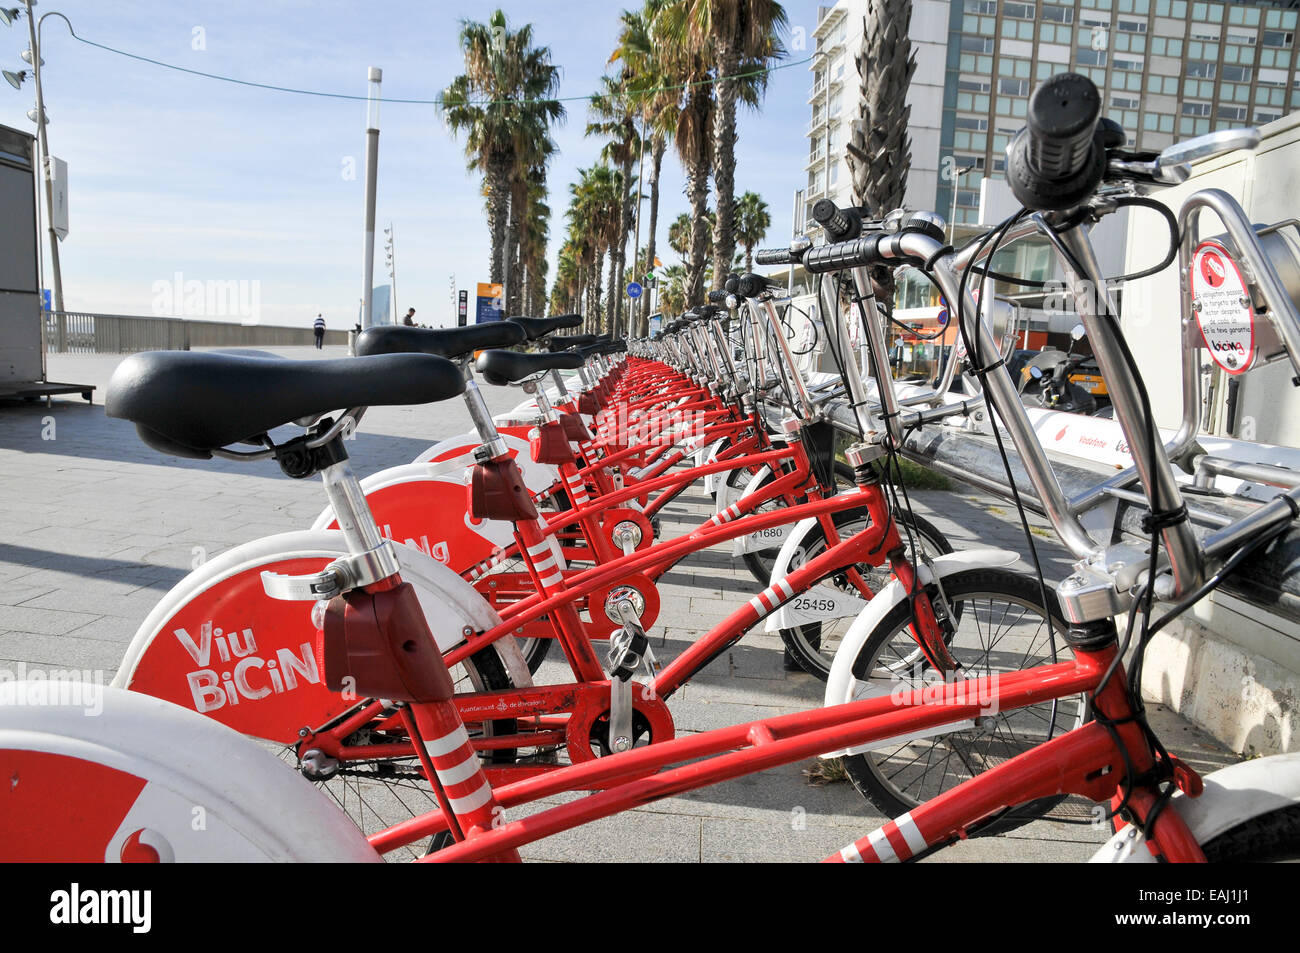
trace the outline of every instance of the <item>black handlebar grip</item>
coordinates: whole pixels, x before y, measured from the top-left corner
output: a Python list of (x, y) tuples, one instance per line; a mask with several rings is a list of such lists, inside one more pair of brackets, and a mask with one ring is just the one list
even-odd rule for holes
[(738, 288), (739, 276), (733, 273), (728, 276), (724, 283), (724, 290), (731, 294), (735, 294)]
[(1048, 210), (1069, 208), (1085, 200), (1097, 186), (1105, 171), (1105, 145), (1098, 133), (1102, 104), (1097, 87), (1089, 78), (1072, 72), (1053, 76), (1036, 89), (1029, 99), (1027, 126), (1017, 134), (1007, 148), (1007, 179), (1018, 200), (1031, 209)]
[(878, 250), (879, 241), (889, 236), (874, 235), (852, 241), (819, 246), (809, 249), (805, 254), (803, 260), (804, 267), (809, 273), (820, 274), (868, 266), (879, 262), (883, 259)]
[(752, 273), (747, 273), (739, 278), (737, 293), (741, 296), (749, 298), (759, 295), (772, 284), (765, 277)]
[(709, 301), (716, 304), (725, 304), (728, 295), (728, 291), (724, 289), (710, 291), (707, 296)]
[(842, 242), (858, 237), (862, 226), (860, 214), (856, 209), (841, 210), (830, 198), (822, 198), (815, 203), (812, 211), (813, 217), (826, 231), (828, 240), (832, 242)]
[(1028, 109), (1028, 139), (1025, 158), (1030, 168), (1042, 178), (1054, 180), (1068, 179), (1082, 170), (1088, 159), (1094, 132), (1101, 113), (1101, 99), (1095, 84), (1088, 78), (1078, 74), (1067, 73), (1054, 76), (1041, 85), (1030, 98)]
[(766, 265), (774, 265), (793, 264), (797, 260), (788, 248), (779, 249), (762, 249), (755, 253), (754, 259), (757, 264)]
[(583, 316), (579, 314), (564, 314), (555, 318), (557, 328), (563, 329), (576, 328), (581, 326), (583, 322)]

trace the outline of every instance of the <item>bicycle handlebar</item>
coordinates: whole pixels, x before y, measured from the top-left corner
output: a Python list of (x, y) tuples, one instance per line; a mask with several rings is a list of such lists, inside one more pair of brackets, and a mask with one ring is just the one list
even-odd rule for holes
[(755, 263), (763, 265), (787, 265), (796, 263), (796, 258), (789, 248), (776, 248), (774, 249), (762, 249), (755, 253)]
[(812, 210), (813, 218), (825, 229), (829, 242), (843, 242), (856, 237), (861, 233), (862, 225), (861, 211), (855, 208), (841, 209), (830, 198), (822, 198), (815, 203)]
[(710, 291), (708, 294), (708, 301), (715, 304), (725, 304), (729, 293), (725, 288), (723, 289)]
[(1060, 210), (1077, 205), (1093, 193), (1105, 173), (1106, 151), (1103, 134), (1110, 128), (1101, 124), (1101, 97), (1094, 83), (1086, 77), (1075, 73), (1064, 73), (1052, 77), (1037, 88), (1029, 99), (1027, 125), (1013, 138), (1007, 149), (1007, 179), (1016, 197), (1025, 207), (1036, 210)]

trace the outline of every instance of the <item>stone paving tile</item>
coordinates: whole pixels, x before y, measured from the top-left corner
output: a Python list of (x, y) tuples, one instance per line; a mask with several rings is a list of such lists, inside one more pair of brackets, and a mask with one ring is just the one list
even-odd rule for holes
[[(50, 355), (51, 377), (97, 384), (96, 404), (56, 399), (51, 407), (0, 405), (0, 479), (12, 519), (0, 522), (0, 668), (26, 664), (101, 670), (110, 678), (127, 643), (156, 601), (191, 569), (193, 546), (205, 546), (208, 558), (263, 534), (308, 528), (325, 503), (318, 481), (298, 482), (282, 477), (273, 463), (175, 460), (144, 447), (129, 425), (103, 417), (104, 386), (120, 356)], [(545, 861), (602, 860), (765, 861), (818, 859), (884, 822), (847, 781), (814, 786), (804, 774), (817, 764), (809, 760), (687, 792), (524, 848), (526, 859)], [(819, 706), (823, 683), (801, 672), (785, 672), (781, 640), (758, 629), (725, 651), (669, 701), (681, 734)], [(649, 632), (660, 662), (668, 661), (761, 588), (725, 542), (689, 556), (663, 578), (661, 622)], [(470, 429), (463, 403), (452, 401), (435, 408), (372, 408), (349, 451), (361, 476), (408, 462), (438, 439)], [(1024, 537), (1012, 505), (967, 491), (912, 491), (911, 502), (959, 547), (998, 546), (1025, 553)], [(1038, 821), (1007, 835), (966, 842), (936, 855), (934, 860), (1083, 860), (1105, 836), (1091, 827)], [(1206, 770), (1233, 758), (1177, 716), (1153, 706), (1152, 720), (1173, 751)], [(662, 510), (664, 536), (689, 532), (713, 513), (712, 499), (693, 487)], [(1035, 533), (1047, 577), (1055, 581), (1069, 572), (1063, 550)], [(484, 387), (489, 406), (499, 413), (520, 402), (518, 392)], [(551, 659), (539, 673), (538, 683), (570, 680), (566, 665)], [(46, 416), (55, 418), (56, 440), (41, 440)], [(287, 356), (317, 356), (313, 349), (285, 349)], [(548, 799), (531, 809), (572, 800), (577, 794)], [(322, 356), (343, 357), (338, 347)]]

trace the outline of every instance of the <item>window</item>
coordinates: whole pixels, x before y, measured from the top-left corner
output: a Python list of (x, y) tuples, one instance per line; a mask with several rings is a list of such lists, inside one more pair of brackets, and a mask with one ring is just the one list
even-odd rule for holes
[(1262, 124), (1274, 121), (1282, 117), (1280, 113), (1256, 110), (1253, 121), (1257, 124)]
[(1250, 83), (1252, 76), (1252, 70), (1250, 67), (1226, 65), (1220, 68), (1221, 79), (1228, 82), (1239, 82)]
[(985, 156), (975, 156), (954, 154), (952, 158), (958, 169), (970, 169), (983, 170), (985, 166)]
[(1262, 45), (1266, 47), (1281, 48), (1290, 48), (1293, 40), (1293, 34), (1289, 32), (1273, 31), (1266, 30), (1263, 34)]
[(1208, 61), (1196, 60), (1188, 60), (1186, 67), (1186, 76), (1191, 77), (1209, 79), (1213, 79), (1216, 74), (1216, 64)]
[(1253, 46), (1257, 43), (1257, 36), (1253, 33), (1235, 33), (1229, 32), (1226, 38), (1226, 42), (1230, 44), (1248, 45)]
[(965, 0), (963, 9), (966, 13), (995, 16), (997, 7), (995, 0)]
[(966, 36), (963, 36), (961, 42), (961, 50), (965, 52), (983, 53), (988, 54), (993, 52), (994, 41), (990, 38)]
[(1009, 18), (1030, 20), (1034, 19), (1035, 13), (1035, 9), (1033, 4), (1008, 2), (1003, 4), (1003, 8), (1004, 16)]
[(1002, 95), (1011, 96), (1027, 96), (1030, 91), (1030, 84), (1028, 80), (1018, 79), (1000, 79), (998, 92)]
[(1211, 104), (1199, 102), (1184, 102), (1182, 106), (1182, 114), (1185, 116), (1209, 116), (1211, 112)]
[(1069, 24), (1073, 22), (1073, 9), (1069, 7), (1061, 7), (1049, 5), (1045, 5), (1042, 10), (1041, 17), (1044, 21), (1049, 21), (1059, 23)]
[(1113, 62), (1113, 67), (1118, 70), (1123, 70), (1141, 72), (1143, 68), (1143, 61), (1140, 59), (1129, 59), (1116, 57)]
[(961, 208), (979, 208), (979, 193), (974, 191), (962, 190), (958, 190), (956, 197), (956, 205)]
[(986, 93), (990, 91), (990, 85), (989, 81), (977, 80), (959, 79), (958, 84), (958, 89), (962, 91), (981, 93)]
[(1144, 34), (1147, 32), (1147, 23), (1144, 21), (1128, 21), (1121, 19), (1118, 23), (1118, 28), (1121, 32)]
[(1140, 103), (1140, 99), (1116, 96), (1112, 96), (1111, 101), (1112, 108), (1125, 109), (1137, 109)]
[(1236, 122), (1246, 121), (1247, 116), (1247, 108), (1239, 106), (1228, 106), (1222, 105), (1218, 107), (1216, 115), (1218, 119)]
[(955, 120), (956, 128), (961, 129), (985, 131), (988, 127), (988, 121), (984, 118), (957, 116)]
[(1101, 51), (1093, 50), (1089, 48), (1076, 48), (1076, 62), (1082, 65), (1097, 66), (1105, 66), (1107, 61), (1105, 52)]

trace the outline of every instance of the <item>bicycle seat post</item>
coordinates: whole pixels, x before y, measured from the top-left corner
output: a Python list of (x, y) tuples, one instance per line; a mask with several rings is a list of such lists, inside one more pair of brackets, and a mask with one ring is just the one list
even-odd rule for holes
[(504, 456), (508, 453), (508, 449), (497, 428), (468, 363), (465, 364), (464, 373), (466, 381), (464, 395), (466, 404), (482, 444), (476, 456), (481, 452), (487, 455), (487, 459), (495, 459)]

